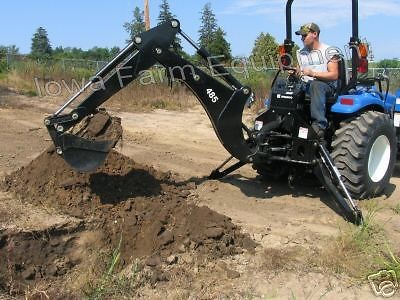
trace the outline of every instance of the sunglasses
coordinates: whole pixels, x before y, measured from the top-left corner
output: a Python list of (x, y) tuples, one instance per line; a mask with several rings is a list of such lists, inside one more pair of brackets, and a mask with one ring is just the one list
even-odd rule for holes
[(305, 39), (308, 35), (309, 34), (314, 32), (312, 31), (310, 31), (306, 34), (302, 34), (301, 37), (303, 39)]

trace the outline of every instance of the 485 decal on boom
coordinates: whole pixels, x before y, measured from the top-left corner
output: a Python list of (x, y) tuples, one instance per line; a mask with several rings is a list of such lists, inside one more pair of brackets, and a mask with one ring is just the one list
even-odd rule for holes
[(216, 95), (216, 93), (212, 90), (214, 89), (207, 89), (207, 94), (209, 98), (210, 98), (213, 103), (216, 103), (219, 99)]

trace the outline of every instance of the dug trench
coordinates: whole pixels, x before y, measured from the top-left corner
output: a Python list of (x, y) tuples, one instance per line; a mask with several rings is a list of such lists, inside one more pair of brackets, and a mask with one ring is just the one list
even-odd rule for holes
[[(157, 171), (153, 168), (138, 164), (131, 159), (116, 152), (110, 153), (103, 167), (92, 173), (80, 173), (73, 170), (55, 153), (54, 148), (50, 148), (28, 164), (7, 176), (1, 184), (3, 191), (16, 195), (24, 205), (36, 205), (69, 217), (73, 220), (42, 230), (30, 231), (5, 228), (0, 233), (0, 288), (16, 293), (20, 293), (39, 282), (48, 282), (61, 279), (74, 269), (78, 269), (83, 260), (93, 252), (104, 250), (111, 251), (117, 248), (120, 253), (119, 268), (123, 268), (135, 259), (140, 259), (146, 265), (157, 268), (161, 265), (173, 263), (183, 254), (214, 259), (253, 250), (256, 244), (226, 217), (206, 207), (196, 206), (191, 199), (193, 190), (197, 185), (192, 182), (180, 183), (173, 180), (170, 174)], [(168, 279), (168, 274), (155, 276), (154, 281)]]

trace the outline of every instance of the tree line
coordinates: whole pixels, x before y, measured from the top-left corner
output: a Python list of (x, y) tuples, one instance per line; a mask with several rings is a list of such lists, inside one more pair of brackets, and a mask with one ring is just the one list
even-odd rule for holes
[[(226, 33), (218, 23), (217, 19), (213, 11), (210, 3), (206, 3), (201, 11), (201, 24), (198, 33), (198, 45), (206, 50), (212, 55), (218, 56), (222, 62), (229, 62), (234, 58), (232, 54), (230, 43), (226, 39)], [(255, 42), (251, 56), (256, 61), (261, 60), (261, 56), (265, 57), (276, 56), (278, 53), (278, 44), (275, 39), (275, 38), (268, 34), (261, 33)], [(131, 41), (138, 35), (145, 31), (144, 12), (139, 7), (135, 7), (133, 14), (133, 18), (131, 22), (125, 22), (124, 27), (129, 35), (127, 42)], [(166, 21), (176, 18), (176, 16), (171, 12), (168, 0), (162, 0), (160, 7), (160, 11), (157, 19), (158, 25)], [(200, 58), (196, 55), (191, 57), (182, 50), (181, 42), (179, 38), (177, 37), (171, 46), (175, 50), (180, 54), (186, 58), (197, 60)]]
[[(32, 38), (30, 58), (37, 60), (60, 59), (78, 59), (104, 61), (111, 59), (120, 51), (119, 47), (106, 48), (98, 47), (94, 47), (88, 50), (84, 50), (74, 47), (65, 47), (59, 46), (54, 49), (52, 47), (45, 28), (39, 27), (34, 34)], [(221, 56), (223, 62), (229, 62), (234, 58), (232, 54), (230, 44), (226, 39), (226, 32), (219, 25), (210, 3), (206, 3), (201, 11), (201, 24), (197, 34), (199, 34), (198, 41), (199, 46), (208, 50), (213, 55)], [(261, 32), (256, 39), (254, 43), (250, 58), (255, 63), (271, 64), (269, 58), (278, 56), (278, 43), (274, 37), (268, 33)], [(134, 37), (145, 31), (144, 13), (139, 7), (135, 7), (133, 11), (132, 20), (123, 24), (123, 27), (128, 35), (127, 42), (132, 41)], [(159, 24), (177, 17), (171, 11), (168, 0), (162, 0), (159, 13), (157, 20)], [(19, 54), (19, 49), (14, 45), (10, 46), (0, 46), (0, 61), (3, 61), (7, 53), (12, 55)], [(375, 67), (391, 68), (400, 67), (400, 60), (396, 59), (386, 59), (377, 63)], [(193, 59), (197, 60), (198, 56), (191, 57), (183, 51), (180, 38), (176, 37), (171, 46), (176, 51), (187, 59)]]

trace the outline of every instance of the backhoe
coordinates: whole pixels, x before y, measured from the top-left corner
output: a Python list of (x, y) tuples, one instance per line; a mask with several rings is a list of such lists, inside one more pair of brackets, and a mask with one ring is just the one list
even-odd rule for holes
[[(103, 134), (116, 124), (99, 107), (113, 95), (138, 77), (141, 72), (157, 64), (164, 66), (173, 80), (181, 81), (194, 93), (206, 112), (219, 140), (231, 156), (210, 174), (209, 178), (218, 179), (249, 163), (263, 176), (280, 177), (285, 176), (291, 181), (306, 174), (314, 174), (333, 196), (347, 220), (357, 224), (363, 223), (362, 213), (353, 199), (371, 197), (381, 193), (391, 177), (396, 159), (400, 121), (400, 90), (396, 96), (382, 90), (382, 82), (389, 81), (385, 76), (361, 79), (357, 76), (367, 57), (360, 55), (361, 42), (358, 36), (358, 0), (352, 0), (353, 14), (353, 31), (349, 44), (352, 51), (352, 77), (348, 76), (343, 62), (336, 94), (326, 103), (329, 126), (326, 141), (322, 142), (310, 124), (309, 100), (300, 88), (301, 79), (285, 72), (291, 68), (282, 63), (276, 77), (283, 75), (286, 84), (277, 86), (273, 82), (270, 106), (255, 117), (255, 125), (248, 127), (241, 121), (245, 106), (251, 104), (254, 96), (250, 87), (244, 86), (215, 58), (204, 49), (199, 47), (182, 31), (178, 20), (168, 21), (137, 36), (113, 59), (93, 76), (92, 80), (53, 114), (44, 121), (58, 153), (75, 169), (81, 171), (92, 171), (102, 164), (108, 153), (118, 141), (120, 134)], [(196, 50), (198, 55), (207, 62), (212, 74), (200, 68), (184, 58), (172, 49), (171, 45), (178, 33)], [(288, 0), (286, 7), (286, 38), (283, 45), (284, 55), (290, 53), (294, 44), (292, 37), (291, 6), (294, 0)], [(95, 120), (97, 128), (91, 135), (84, 127)], [(79, 105), (67, 112), (73, 102), (79, 101)], [(88, 88), (97, 84), (97, 89), (87, 94)], [(238, 161), (223, 169), (233, 158)]]

